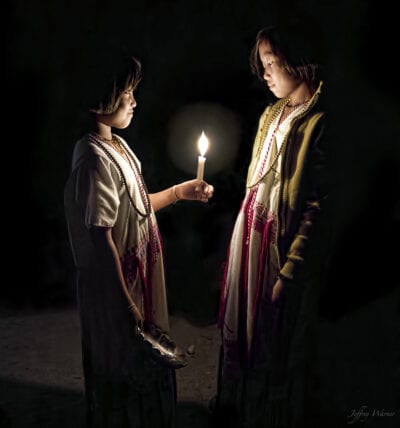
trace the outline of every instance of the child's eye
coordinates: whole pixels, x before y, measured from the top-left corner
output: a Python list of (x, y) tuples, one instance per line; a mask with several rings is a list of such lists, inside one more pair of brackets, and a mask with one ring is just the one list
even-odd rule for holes
[(275, 61), (271, 59), (272, 60), (264, 60), (263, 64), (264, 68), (273, 66), (275, 63)]

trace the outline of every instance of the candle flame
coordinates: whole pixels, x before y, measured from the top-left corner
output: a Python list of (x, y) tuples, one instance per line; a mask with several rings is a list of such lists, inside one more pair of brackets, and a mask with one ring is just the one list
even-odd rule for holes
[(209, 141), (204, 132), (203, 130), (202, 133), (198, 141), (198, 148), (200, 152), (201, 156), (204, 156), (207, 150), (209, 145)]

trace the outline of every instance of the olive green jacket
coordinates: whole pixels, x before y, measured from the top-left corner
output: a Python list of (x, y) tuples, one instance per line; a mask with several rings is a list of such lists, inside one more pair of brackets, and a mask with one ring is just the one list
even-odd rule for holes
[[(280, 276), (293, 281), (309, 260), (311, 265), (316, 261), (314, 256), (319, 252), (317, 246), (321, 244), (316, 226), (327, 197), (329, 180), (326, 166), (326, 154), (324, 137), (325, 121), (325, 114), (317, 108), (321, 90), (322, 82), (313, 97), (307, 110), (297, 117), (293, 122), (290, 130), (282, 144), (281, 161), (281, 185), (278, 206), (278, 245), (280, 260)], [(267, 129), (287, 99), (281, 99), (272, 106), (268, 106), (260, 118), (258, 132), (254, 143), (252, 159), (247, 180), (247, 186), (251, 188), (254, 184), (249, 181), (260, 153)]]

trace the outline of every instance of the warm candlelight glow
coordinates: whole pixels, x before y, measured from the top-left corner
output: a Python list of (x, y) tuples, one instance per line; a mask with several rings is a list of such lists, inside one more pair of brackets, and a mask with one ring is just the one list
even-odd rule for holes
[(204, 156), (208, 148), (209, 142), (209, 141), (204, 132), (203, 130), (202, 133), (198, 141), (198, 147), (201, 156)]
[(202, 133), (198, 141), (198, 148), (200, 152), (200, 154), (198, 157), (197, 178), (199, 180), (203, 180), (204, 172), (204, 166), (206, 159), (204, 156), (208, 148), (209, 143), (208, 139), (205, 134), (203, 130)]

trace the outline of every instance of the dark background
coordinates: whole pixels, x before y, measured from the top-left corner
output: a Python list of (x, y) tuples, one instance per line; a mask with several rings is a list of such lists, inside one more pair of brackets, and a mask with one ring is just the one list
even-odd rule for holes
[[(210, 152), (206, 165), (206, 179), (215, 186), (215, 195), (207, 206), (183, 201), (157, 213), (165, 250), (165, 261), (170, 311), (201, 325), (215, 322), (218, 306), (218, 296), (228, 242), (244, 191), (244, 180), (259, 115), (270, 99), (268, 92), (250, 73), (248, 57), (255, 35), (260, 28), (291, 15), (308, 14), (325, 43), (325, 93), (333, 125), (330, 136), (335, 148), (331, 155), (338, 184), (333, 194), (335, 243), (329, 270), (329, 282), (321, 302), (321, 316), (327, 321), (325, 350), (336, 364), (331, 376), (347, 380), (333, 387), (339, 408), (343, 390), (349, 389), (342, 407), (348, 410), (362, 405), (390, 407), (393, 398), (394, 372), (398, 364), (398, 299), (398, 278), (400, 226), (399, 178), (400, 170), (397, 54), (397, 15), (386, 2), (353, 0), (288, 2), (264, 1), (80, 1), (32, 1), (10, 1), (2, 18), (5, 30), (3, 101), (3, 132), (10, 135), (3, 138), (3, 229), (6, 240), (1, 293), (2, 305), (8, 308), (37, 309), (75, 305), (75, 276), (63, 211), (63, 188), (68, 176), (73, 146), (80, 133), (77, 107), (83, 88), (78, 84), (81, 65), (93, 46), (99, 50), (121, 45), (142, 60), (144, 77), (137, 93), (138, 108), (131, 126), (122, 133), (142, 162), (144, 177), (151, 193), (193, 177), (196, 163), (193, 157), (193, 174), (181, 170), (169, 159), (168, 144), (171, 125), (180, 109), (199, 103), (211, 103), (232, 113), (236, 119), (238, 146), (232, 145), (232, 161), (221, 170), (209, 174), (212, 157)], [(349, 357), (350, 347), (357, 357)]]
[(325, 92), (333, 120), (334, 162), (339, 180), (336, 195), (337, 211), (333, 220), (337, 228), (331, 283), (336, 285), (326, 309), (334, 316), (358, 306), (394, 286), (397, 257), (386, 243), (399, 238), (399, 138), (395, 54), (395, 17), (384, 3), (369, 1), (304, 2), (232, 1), (90, 1), (82, 2), (52, 1), (34, 2), (13, 1), (10, 14), (6, 16), (6, 51), (5, 107), (10, 113), (11, 136), (4, 141), (5, 159), (11, 170), (4, 182), (8, 234), (11, 238), (8, 248), (16, 275), (1, 288), (6, 304), (42, 306), (75, 303), (74, 274), (63, 211), (63, 187), (68, 175), (73, 144), (80, 135), (77, 107), (84, 88), (78, 84), (80, 67), (92, 49), (100, 50), (118, 46), (141, 58), (145, 75), (137, 94), (138, 107), (133, 123), (123, 134), (142, 161), (144, 177), (151, 193), (194, 176), (196, 159), (193, 155), (193, 175), (179, 169), (170, 161), (167, 146), (171, 123), (179, 110), (194, 103), (205, 102), (227, 109), (237, 118), (238, 142), (229, 165), (211, 175), (206, 173), (206, 179), (215, 186), (215, 196), (207, 206), (185, 202), (165, 209), (157, 214), (164, 243), (170, 308), (173, 313), (181, 312), (202, 323), (215, 319), (219, 288), (229, 238), (244, 190), (244, 180), (258, 118), (271, 96), (250, 72), (248, 57), (256, 33), (261, 27), (291, 16), (308, 16), (305, 25), (315, 25), (316, 37), (322, 37), (325, 48)]
[(170, 308), (172, 313), (183, 313), (201, 323), (215, 320), (220, 282), (229, 238), (244, 190), (244, 179), (259, 115), (271, 97), (250, 72), (248, 58), (255, 34), (261, 27), (290, 16), (308, 15), (317, 35), (322, 34), (325, 46), (325, 92), (334, 126), (332, 136), (336, 148), (333, 156), (338, 179), (334, 224), (337, 238), (330, 278), (335, 291), (329, 296), (326, 311), (335, 316), (359, 306), (396, 286), (397, 255), (388, 244), (399, 239), (399, 126), (395, 58), (395, 15), (381, 2), (349, 1), (325, 2), (311, 1), (286, 3), (253, 1), (176, 1), (66, 2), (44, 1), (40, 3), (13, 1), (10, 11), (4, 18), (6, 26), (6, 76), (3, 89), (4, 105), (10, 116), (5, 125), (12, 135), (3, 141), (5, 165), (11, 169), (3, 182), (7, 234), (10, 238), (6, 251), (13, 266), (12, 277), (1, 289), (6, 304), (39, 306), (75, 304), (74, 274), (63, 211), (63, 188), (68, 175), (73, 144), (80, 135), (77, 107), (83, 88), (78, 84), (80, 68), (90, 49), (107, 49), (111, 46), (121, 46), (142, 60), (145, 75), (137, 94), (138, 106), (133, 123), (123, 134), (142, 161), (144, 177), (151, 193), (191, 177), (195, 170), (195, 156), (192, 175), (178, 168), (170, 161), (167, 148), (171, 122), (181, 108), (204, 101), (226, 109), (237, 118), (238, 146), (233, 148), (232, 161), (222, 170), (207, 175), (206, 179), (215, 186), (215, 196), (206, 207), (188, 201), (165, 209), (157, 214), (164, 243)]

